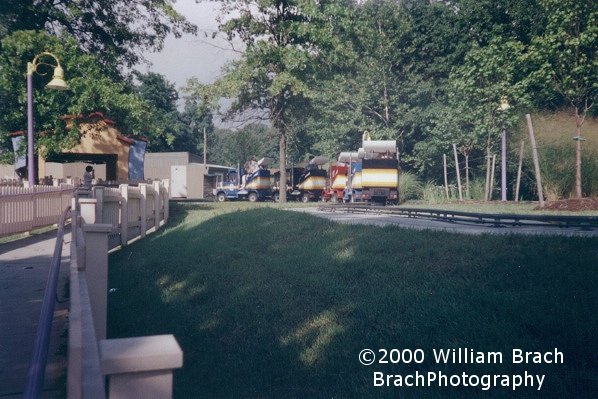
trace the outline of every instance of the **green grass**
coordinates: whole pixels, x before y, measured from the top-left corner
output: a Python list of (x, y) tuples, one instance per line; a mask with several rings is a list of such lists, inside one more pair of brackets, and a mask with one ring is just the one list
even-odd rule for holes
[[(553, 237), (474, 236), (363, 226), (340, 225), (308, 215), (244, 203), (173, 205), (171, 222), (167, 228), (110, 255), (110, 287), (119, 289), (109, 295), (109, 337), (119, 337), (173, 333), (184, 350), (184, 368), (175, 372), (175, 398), (404, 398), (543, 397), (594, 397), (598, 390), (597, 365), (598, 246), (597, 239)], [(373, 371), (407, 374), (417, 370), (450, 373), (517, 374), (525, 372), (546, 374), (543, 391), (522, 388), (514, 393), (503, 387), (484, 392), (478, 388), (373, 388)], [(460, 348), (504, 352), (506, 362), (501, 365), (436, 365), (432, 357), (432, 348)], [(423, 348), (426, 358), (422, 365), (359, 365), (358, 354), (363, 348)], [(513, 366), (509, 361), (512, 348), (542, 351), (561, 350), (566, 364)]]

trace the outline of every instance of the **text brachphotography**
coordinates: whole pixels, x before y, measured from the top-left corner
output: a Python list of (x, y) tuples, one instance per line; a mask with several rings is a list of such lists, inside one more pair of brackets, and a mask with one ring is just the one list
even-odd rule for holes
[(417, 371), (415, 373), (407, 374), (388, 374), (381, 372), (373, 372), (373, 385), (376, 387), (468, 387), (479, 388), (485, 391), (495, 388), (506, 388), (514, 391), (520, 388), (534, 388), (541, 391), (546, 375), (532, 374), (526, 371), (522, 374), (486, 374), (480, 375), (463, 372), (460, 374), (446, 374), (440, 371), (421, 372)]

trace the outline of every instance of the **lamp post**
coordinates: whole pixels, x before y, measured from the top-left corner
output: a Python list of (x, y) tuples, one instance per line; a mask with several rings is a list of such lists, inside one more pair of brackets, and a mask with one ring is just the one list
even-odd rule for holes
[[(507, 180), (506, 167), (507, 163), (506, 156), (507, 149), (506, 136), (506, 127), (504, 122), (503, 122), (501, 138), (501, 201), (507, 201)], [(506, 97), (503, 96), (501, 99), (501, 103), (498, 110), (503, 112), (509, 110), (510, 106)]]
[[(57, 57), (50, 52), (44, 51), (36, 56), (32, 62), (28, 62), (27, 67), (27, 102), (28, 136), (28, 179), (29, 187), (33, 187), (35, 183), (34, 135), (33, 99), (33, 74), (37, 73), (44, 76), (46, 74), (38, 72), (37, 69), (40, 65), (44, 65), (55, 68), (52, 80), (45, 86), (51, 89), (63, 91), (69, 89), (64, 79), (64, 72)], [(49, 64), (40, 60), (43, 56), (54, 58), (56, 65)]]

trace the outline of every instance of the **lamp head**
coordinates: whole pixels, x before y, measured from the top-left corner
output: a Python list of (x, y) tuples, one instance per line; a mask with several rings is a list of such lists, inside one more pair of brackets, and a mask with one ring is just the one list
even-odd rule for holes
[(502, 96), (504, 97), (501, 97), (501, 103), (498, 109), (500, 111), (505, 111), (511, 108), (506, 96)]
[(68, 89), (68, 85), (64, 79), (64, 72), (61, 66), (59, 64), (54, 70), (54, 74), (52, 80), (45, 86), (51, 89), (63, 91)]

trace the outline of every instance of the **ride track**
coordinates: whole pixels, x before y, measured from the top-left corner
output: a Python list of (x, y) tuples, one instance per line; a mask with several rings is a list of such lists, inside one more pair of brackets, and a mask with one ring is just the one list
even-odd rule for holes
[(527, 226), (536, 227), (540, 229), (548, 227), (552, 228), (557, 227), (565, 229), (572, 228), (580, 228), (585, 231), (598, 231), (598, 216), (540, 215), (492, 213), (479, 213), (436, 209), (410, 208), (391, 206), (360, 204), (327, 204), (318, 206), (319, 211), (372, 214), (382, 214), (412, 218), (434, 220), (453, 223), (469, 223), (481, 225), (490, 225), (495, 227), (518, 226)]

